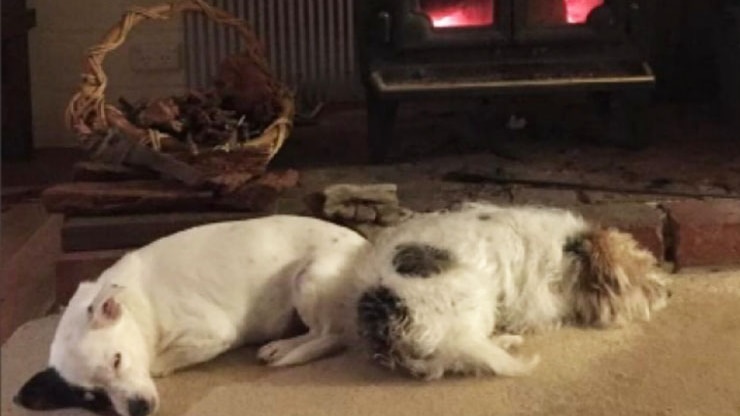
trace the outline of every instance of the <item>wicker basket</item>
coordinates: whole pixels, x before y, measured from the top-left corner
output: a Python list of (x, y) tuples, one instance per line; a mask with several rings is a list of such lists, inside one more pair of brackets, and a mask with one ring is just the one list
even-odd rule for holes
[[(211, 183), (224, 184), (231, 188), (265, 171), (267, 165), (281, 147), (292, 130), (294, 107), (293, 95), (272, 73), (262, 52), (258, 39), (246, 22), (210, 5), (202, 0), (183, 0), (157, 6), (132, 9), (124, 15), (120, 22), (105, 35), (101, 43), (89, 49), (80, 89), (71, 99), (66, 110), (66, 124), (78, 137), (81, 146), (89, 151), (92, 158), (132, 165), (144, 165), (192, 184), (202, 182), (194, 179), (192, 173), (181, 175), (183, 166), (193, 168), (199, 176)], [(106, 102), (105, 92), (108, 80), (102, 66), (106, 54), (124, 43), (130, 30), (142, 20), (167, 20), (187, 11), (201, 12), (213, 21), (236, 29), (241, 38), (244, 50), (242, 54), (265, 75), (269, 89), (279, 103), (278, 116), (256, 138), (226, 147), (220, 146), (195, 148), (157, 130), (138, 127), (131, 123), (120, 109)], [(112, 131), (117, 132), (118, 142), (111, 141)], [(130, 157), (132, 147), (137, 151), (138, 157)], [(166, 159), (164, 164), (150, 161)], [(155, 158), (145, 152), (157, 153)], [(131, 141), (122, 146), (120, 141)], [(169, 169), (174, 164), (179, 168)]]

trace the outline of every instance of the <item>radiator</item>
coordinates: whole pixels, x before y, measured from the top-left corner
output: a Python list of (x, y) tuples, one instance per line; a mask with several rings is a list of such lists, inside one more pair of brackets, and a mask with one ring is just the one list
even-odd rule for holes
[[(249, 22), (265, 45), (271, 67), (281, 80), (292, 88), (303, 102), (336, 101), (350, 101), (359, 99), (362, 95), (355, 56), (352, 0), (211, 0), (211, 4)], [(189, 13), (185, 15), (185, 59), (188, 85), (192, 88), (201, 88), (211, 85), (219, 62), (225, 57), (238, 51), (240, 47), (240, 40), (234, 30), (215, 24), (200, 14)]]

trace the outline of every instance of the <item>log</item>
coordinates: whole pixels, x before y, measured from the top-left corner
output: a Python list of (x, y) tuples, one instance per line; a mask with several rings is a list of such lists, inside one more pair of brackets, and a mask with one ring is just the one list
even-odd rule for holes
[(76, 163), (73, 168), (73, 180), (82, 182), (93, 181), (117, 181), (157, 179), (158, 175), (154, 172), (149, 170), (130, 167), (119, 165), (115, 165), (98, 162), (91, 162), (86, 161)]
[(95, 142), (94, 149), (89, 149), (92, 153), (92, 158), (98, 162), (116, 165), (127, 165), (142, 168), (147, 168), (169, 177), (177, 179), (186, 184), (195, 187), (202, 186), (206, 179), (201, 172), (186, 163), (156, 151), (138, 142), (115, 130), (110, 130), (107, 135), (99, 140), (90, 140), (90, 144)]

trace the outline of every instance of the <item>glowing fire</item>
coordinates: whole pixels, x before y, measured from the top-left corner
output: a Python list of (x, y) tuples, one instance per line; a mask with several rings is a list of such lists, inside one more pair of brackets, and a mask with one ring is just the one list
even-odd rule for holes
[(427, 0), (421, 2), (423, 11), (428, 15), (432, 22), (433, 27), (439, 28), (460, 27), (485, 26), (493, 24), (494, 18), (494, 9), (493, 0), (471, 0), (461, 1), (459, 6), (453, 7), (438, 7), (434, 7), (434, 1)]
[(463, 11), (458, 10), (446, 15), (440, 14), (436, 14), (431, 16), (432, 22), (434, 27), (460, 27), (467, 26), (480, 25), (481, 23), (475, 21), (468, 18)]
[[(430, 18), (435, 28), (486, 26), (494, 23), (494, 7), (493, 0), (459, 0), (458, 6), (451, 7), (448, 5), (442, 6), (438, 0), (435, 5), (435, 0), (421, 0), (421, 8)], [(580, 24), (585, 23), (590, 12), (595, 8), (603, 4), (605, 0), (559, 0), (564, 3), (566, 10), (566, 20), (568, 24)]]
[(595, 8), (603, 4), (604, 0), (564, 0), (566, 5), (567, 21), (568, 24), (578, 24), (585, 23), (590, 12)]

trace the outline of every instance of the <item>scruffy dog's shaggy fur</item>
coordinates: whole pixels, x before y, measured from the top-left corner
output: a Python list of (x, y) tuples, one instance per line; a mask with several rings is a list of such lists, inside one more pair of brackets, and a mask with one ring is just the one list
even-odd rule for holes
[(557, 328), (563, 324), (605, 327), (622, 324), (635, 319), (649, 319), (653, 311), (664, 307), (668, 294), (664, 279), (653, 255), (639, 246), (632, 236), (611, 228), (602, 228), (569, 211), (530, 207), (501, 207), (484, 204), (470, 204), (458, 211), (421, 215), (387, 231), (379, 237), (371, 254), (360, 268), (374, 284), (361, 295), (357, 308), (359, 332), (377, 360), (392, 368), (398, 366), (419, 377), (435, 379), (447, 373), (493, 373), (503, 375), (527, 374), (537, 363), (539, 358), (520, 359), (511, 355), (506, 349), (523, 341), (520, 334)]

